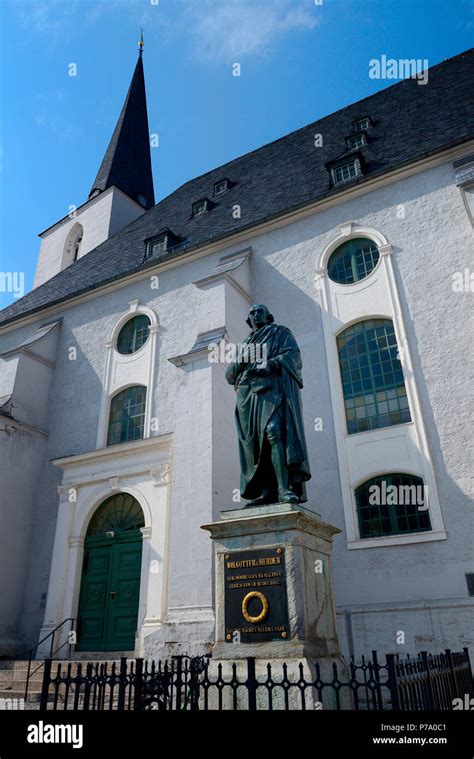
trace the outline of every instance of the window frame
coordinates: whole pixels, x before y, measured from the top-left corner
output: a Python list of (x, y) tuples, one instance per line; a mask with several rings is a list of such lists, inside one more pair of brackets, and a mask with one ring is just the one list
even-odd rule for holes
[[(145, 527), (145, 516), (140, 502), (130, 493), (126, 491), (120, 491), (110, 495), (99, 504), (92, 515), (87, 526), (86, 539), (89, 543), (103, 541), (106, 536), (107, 531), (112, 530), (124, 534), (132, 532)], [(123, 501), (122, 508), (118, 509), (118, 502), (121, 497)], [(130, 508), (126, 509), (127, 503), (131, 498)], [(114, 506), (113, 511), (108, 507), (112, 505)], [(116, 518), (120, 515), (120, 521)]]
[(83, 246), (84, 234), (84, 226), (80, 221), (76, 221), (69, 230), (64, 244), (61, 259), (61, 271), (81, 259), (85, 254), (81, 255), (81, 251)]
[[(115, 349), (118, 354), (122, 356), (130, 356), (135, 354), (142, 350), (147, 343), (150, 337), (150, 331), (152, 324), (151, 318), (147, 314), (139, 312), (131, 315), (121, 326), (117, 333), (115, 340)], [(121, 335), (128, 325), (140, 319), (148, 319), (148, 328), (146, 337), (140, 345), (131, 350), (123, 352), (119, 348), (119, 340)], [(136, 332), (133, 337), (133, 344), (135, 344), (137, 340)]]
[[(359, 131), (349, 135), (345, 137), (346, 145), (348, 150), (357, 150), (367, 146), (368, 144), (367, 133), (363, 130)], [(360, 144), (353, 144), (353, 141), (358, 139), (359, 137), (361, 140)]]
[(373, 123), (370, 116), (366, 115), (368, 116), (361, 117), (352, 121), (352, 126), (353, 132), (357, 132), (364, 131), (371, 128), (373, 125)]
[[(364, 237), (355, 237), (343, 242), (333, 250), (328, 259), (327, 264), (327, 271), (330, 281), (336, 285), (345, 287), (356, 285), (364, 281), (376, 271), (380, 264), (381, 258), (380, 248), (372, 239)], [(358, 275), (357, 260), (358, 251), (353, 247), (361, 241), (365, 241), (376, 249), (378, 253), (378, 257), (376, 262), (372, 269), (362, 277), (359, 277), (350, 282), (341, 282), (333, 278), (330, 273), (330, 261), (346, 247), (351, 248), (350, 253), (351, 269), (353, 273)]]
[[(329, 388), (334, 415), (337, 455), (341, 484), (347, 549), (356, 551), (382, 547), (443, 541), (448, 538), (443, 521), (433, 463), (411, 351), (411, 342), (406, 333), (399, 290), (400, 284), (395, 276), (392, 246), (389, 239), (377, 228), (351, 221), (337, 224), (317, 252), (315, 264), (316, 297), (321, 306), (324, 341), (330, 379)], [(347, 434), (341, 381), (335, 337), (357, 321), (376, 318), (392, 319), (398, 344), (412, 419), (412, 423), (398, 425), (351, 435)], [(430, 511), (432, 531), (406, 535), (361, 540), (358, 536), (353, 490), (355, 486), (378, 473), (387, 471), (411, 472), (421, 475), (429, 489)], [(343, 242), (356, 237), (366, 237), (374, 241), (380, 251), (379, 274), (366, 281), (352, 285), (352, 290), (332, 282), (328, 277), (327, 266), (329, 257)], [(405, 457), (405, 444), (410, 452), (410, 462)], [(351, 296), (339, 298), (339, 293)]]
[[(409, 401), (406, 382), (402, 364), (397, 369), (393, 369), (393, 358), (390, 354), (386, 360), (382, 360), (382, 352), (389, 354), (395, 348), (398, 356), (399, 348), (393, 320), (389, 318), (373, 318), (367, 317), (345, 326), (336, 336), (336, 352), (339, 368), (339, 377), (342, 397), (346, 436), (356, 435), (413, 423), (413, 416)], [(394, 344), (390, 345), (387, 337), (387, 347), (378, 348), (378, 334), (371, 338), (370, 342), (375, 340), (377, 347), (375, 351), (370, 349), (366, 329), (362, 330), (364, 341), (355, 341), (353, 354), (341, 356), (341, 350), (348, 350), (350, 346), (340, 346), (340, 339), (348, 332), (358, 326), (366, 324), (368, 322), (381, 322), (373, 328), (391, 325)], [(393, 414), (409, 417), (384, 424), (372, 425), (370, 420), (380, 421), (383, 417), (388, 417)], [(376, 377), (379, 373), (382, 378), (387, 374), (393, 374), (393, 381), (378, 387)], [(367, 349), (365, 353), (358, 350), (358, 342), (363, 343)], [(395, 371), (401, 372), (402, 382), (395, 380)], [(370, 356), (376, 354), (380, 357), (377, 363), (370, 360)], [(359, 380), (351, 373), (354, 369), (361, 374)], [(361, 429), (362, 419), (368, 423), (365, 429)], [(357, 368), (349, 364), (355, 360), (358, 364)], [(349, 393), (344, 389), (348, 385), (352, 388)], [(406, 398), (406, 406), (401, 404), (402, 398)], [(366, 413), (358, 416), (358, 409)], [(367, 357), (366, 364), (359, 360)], [(380, 368), (380, 372), (375, 372), (373, 368)], [(371, 382), (371, 388), (363, 386)], [(383, 392), (385, 398), (378, 398)], [(363, 399), (362, 403), (357, 403), (358, 399)], [(387, 409), (380, 409), (381, 404)], [(392, 407), (396, 401), (397, 408)], [(368, 413), (369, 409), (376, 412)], [(347, 361), (347, 367), (342, 363)], [(353, 429), (356, 424), (359, 429)], [(403, 387), (404, 393), (399, 392)], [(387, 368), (390, 361), (390, 370)], [(361, 386), (356, 388), (356, 383)]]
[[(208, 198), (203, 198), (194, 202), (192, 205), (192, 214), (193, 218), (197, 218), (203, 215), (208, 212), (209, 208), (209, 202)], [(202, 205), (204, 210), (197, 212), (197, 208)]]
[[(226, 177), (214, 183), (214, 195), (218, 197), (219, 197), (227, 192), (229, 188), (229, 181)], [(224, 189), (218, 192), (216, 188), (222, 184), (224, 185)]]
[[(162, 228), (160, 232), (152, 237), (147, 238), (144, 240), (145, 244), (145, 251), (144, 260), (158, 260), (163, 256), (186, 243), (186, 241), (173, 233), (173, 231), (168, 228)], [(162, 242), (164, 242), (164, 247), (163, 251), (157, 254), (153, 253), (153, 247)]]
[[(133, 384), (122, 388), (113, 394), (109, 400), (107, 421), (105, 446), (108, 448), (115, 445), (128, 444), (139, 440), (143, 440), (146, 436), (146, 428), (145, 430), (148, 393), (148, 389), (146, 385), (138, 384)], [(133, 389), (138, 390), (142, 390), (144, 396), (141, 402), (143, 409), (140, 415), (142, 421), (139, 426), (141, 433), (139, 436), (135, 436), (129, 437), (128, 435), (123, 439), (111, 441), (111, 425), (114, 423), (112, 419), (113, 404), (117, 400), (119, 396), (123, 395)], [(137, 418), (128, 416), (126, 420), (131, 420)], [(121, 433), (119, 438), (122, 438)]]
[[(333, 165), (331, 165), (330, 170), (332, 185), (335, 187), (350, 183), (363, 175), (362, 167), (360, 159), (357, 155)], [(337, 172), (351, 166), (354, 170), (354, 174), (340, 179), (337, 178)]]
[[(164, 233), (151, 240), (147, 241), (146, 250), (146, 260), (151, 259), (157, 259), (166, 254), (168, 250), (169, 244), (168, 246), (169, 237), (168, 233)], [(158, 245), (163, 242), (164, 243), (164, 247), (163, 251), (157, 254), (153, 252), (154, 246)]]
[[(359, 539), (364, 541), (380, 538), (387, 538), (420, 534), (432, 532), (433, 528), (428, 500), (424, 500), (425, 509), (415, 509), (413, 513), (408, 513), (408, 508), (413, 508), (414, 504), (391, 504), (379, 505), (375, 504), (361, 505), (360, 501), (362, 489), (368, 490), (370, 486), (383, 481), (387, 481), (387, 487), (391, 486), (396, 478), (411, 481), (401, 484), (404, 487), (413, 485), (417, 486), (421, 485), (424, 491), (424, 495), (426, 499), (426, 484), (423, 478), (418, 474), (396, 471), (398, 472), (388, 472), (370, 476), (353, 489)], [(390, 521), (391, 531), (379, 530), (370, 534), (363, 534), (363, 522), (361, 515), (361, 508), (386, 509), (385, 521)], [(427, 517), (428, 525), (411, 529), (399, 529), (400, 521), (415, 518), (419, 521), (423, 521), (423, 517)], [(374, 516), (374, 520), (382, 521), (383, 517)], [(399, 512), (399, 508), (406, 510), (403, 514)]]

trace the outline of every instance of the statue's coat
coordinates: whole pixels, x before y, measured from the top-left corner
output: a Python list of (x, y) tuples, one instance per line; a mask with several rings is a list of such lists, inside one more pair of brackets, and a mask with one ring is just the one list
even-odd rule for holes
[(300, 391), (303, 386), (301, 373), (302, 363), (300, 352), (294, 336), (288, 328), (271, 323), (253, 332), (243, 341), (242, 345), (259, 344), (266, 349), (267, 366), (271, 369), (271, 376), (260, 376), (254, 372), (259, 365), (255, 363), (240, 364), (235, 362), (226, 369), (226, 379), (236, 390), (236, 405), (235, 416), (238, 438), (241, 473), (241, 495), (248, 500), (261, 495), (263, 489), (269, 485), (268, 478), (274, 476), (268, 464), (268, 443), (264, 448), (265, 430), (274, 413), (279, 414), (283, 424), (286, 459), (291, 487), (301, 500), (306, 500), (303, 483), (311, 477), (304, 431)]

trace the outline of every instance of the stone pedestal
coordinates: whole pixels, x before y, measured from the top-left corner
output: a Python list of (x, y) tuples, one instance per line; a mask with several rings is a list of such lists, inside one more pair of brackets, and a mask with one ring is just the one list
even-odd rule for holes
[[(332, 539), (340, 530), (322, 521), (317, 514), (299, 505), (274, 504), (261, 507), (222, 511), (220, 520), (202, 527), (210, 532), (215, 547), (216, 617), (215, 643), (212, 650), (211, 669), (231, 676), (233, 661), (244, 673), (245, 663), (239, 660), (254, 656), (257, 680), (264, 681), (270, 663), (274, 680), (281, 680), (283, 663), (287, 665), (288, 679), (297, 682), (303, 666), (305, 680), (315, 680), (315, 663), (319, 663), (321, 679), (331, 681), (333, 671), (332, 662), (337, 663), (339, 679), (344, 680), (348, 669), (341, 657), (337, 635), (332, 582), (331, 559)], [(332, 695), (328, 688), (323, 708), (334, 708)], [(257, 700), (265, 700), (266, 694), (263, 688)], [(308, 693), (316, 709), (318, 699)], [(295, 709), (300, 694), (295, 692)]]

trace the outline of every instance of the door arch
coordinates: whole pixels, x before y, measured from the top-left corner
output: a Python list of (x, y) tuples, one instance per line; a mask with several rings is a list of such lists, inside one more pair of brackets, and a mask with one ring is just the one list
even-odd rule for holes
[(142, 551), (142, 538), (141, 529), (145, 524), (142, 508), (136, 499), (128, 493), (121, 492), (108, 497), (96, 510), (90, 520), (85, 540), (78, 613), (78, 641), (75, 650), (86, 651), (134, 651), (139, 601)]

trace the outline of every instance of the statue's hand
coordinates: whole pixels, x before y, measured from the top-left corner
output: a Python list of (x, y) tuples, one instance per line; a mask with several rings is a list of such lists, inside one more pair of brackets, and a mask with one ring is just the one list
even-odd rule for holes
[(271, 371), (269, 367), (268, 366), (264, 367), (263, 366), (255, 369), (255, 374), (258, 376), (263, 377), (261, 376), (266, 377), (271, 375)]

